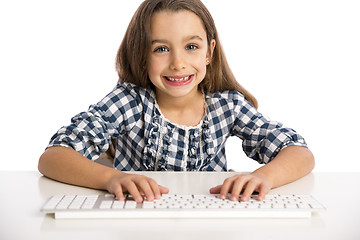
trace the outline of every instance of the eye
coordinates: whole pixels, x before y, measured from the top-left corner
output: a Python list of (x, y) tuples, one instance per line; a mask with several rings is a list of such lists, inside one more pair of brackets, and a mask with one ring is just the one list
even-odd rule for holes
[(162, 46), (158, 47), (153, 51), (156, 52), (160, 52), (158, 53), (164, 52), (168, 52), (168, 49), (166, 47)]
[(198, 47), (196, 45), (192, 44), (189, 45), (185, 48), (188, 50), (189, 50), (193, 51), (198, 49)]

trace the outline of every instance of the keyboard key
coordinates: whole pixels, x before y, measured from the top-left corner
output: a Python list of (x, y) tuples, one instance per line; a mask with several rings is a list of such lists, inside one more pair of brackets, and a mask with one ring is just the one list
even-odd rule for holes
[(194, 205), (195, 210), (196, 209), (204, 209), (208, 207), (204, 204), (198, 204), (200, 203)]
[(298, 208), (297, 204), (293, 203), (288, 203), (290, 204), (286, 204), (285, 207), (285, 208), (290, 209), (297, 209)]
[(247, 205), (243, 203), (237, 203), (239, 204), (235, 204), (234, 207), (235, 208), (239, 209), (243, 209), (246, 208)]
[(155, 203), (153, 202), (148, 201), (144, 201), (142, 205), (142, 208), (154, 208)]
[(281, 209), (285, 208), (285, 205), (280, 203), (274, 203), (276, 204), (272, 204), (272, 208), (277, 209)]
[(168, 205), (164, 203), (161, 203), (157, 204), (153, 207), (159, 209), (163, 209), (168, 208)]
[(111, 200), (106, 200), (102, 201), (99, 207), (101, 209), (110, 209), (113, 203), (113, 201)]
[(259, 208), (264, 209), (270, 209), (272, 205), (269, 203), (261, 203), (259, 206)]
[(92, 209), (94, 206), (97, 200), (97, 197), (91, 196), (89, 197), (87, 197), (84, 202), (81, 208), (84, 209)]
[(86, 198), (85, 196), (81, 195), (77, 195), (71, 203), (69, 207), (69, 209), (80, 209)]
[(167, 200), (172, 199), (172, 200), (176, 199), (177, 195), (173, 194), (163, 194), (161, 198), (165, 200), (166, 199)]
[(193, 195), (179, 195), (178, 198), (180, 200), (192, 200), (193, 199)]
[(307, 204), (301, 203), (303, 204), (298, 204), (298, 208), (303, 209), (310, 209), (311, 208), (309, 204)]
[(115, 209), (120, 209), (124, 208), (125, 201), (114, 200), (116, 201), (113, 202), (112, 208)]
[(181, 206), (181, 208), (188, 209), (194, 208), (194, 205), (190, 203), (185, 203), (185, 204)]
[(53, 209), (54, 209), (64, 196), (65, 195), (56, 195), (50, 198), (50, 199), (43, 208), (44, 209), (48, 210)]
[(126, 201), (124, 207), (126, 209), (132, 209), (136, 208), (137, 204), (136, 201)]
[(207, 195), (193, 195), (193, 198), (196, 200), (204, 200), (209, 196)]
[(226, 204), (222, 204), (218, 206), (220, 207), (218, 208), (224, 208), (222, 209), (226, 208), (224, 209), (229, 208), (234, 208), (234, 205)]

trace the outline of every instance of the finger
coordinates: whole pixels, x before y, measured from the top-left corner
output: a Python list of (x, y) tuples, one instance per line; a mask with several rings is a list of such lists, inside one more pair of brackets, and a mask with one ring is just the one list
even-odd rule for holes
[(241, 200), (242, 201), (248, 201), (250, 197), (251, 196), (258, 185), (259, 184), (255, 181), (249, 181), (246, 186), (242, 195)]
[(161, 185), (158, 185), (160, 190), (160, 193), (163, 194), (168, 194), (170, 190), (168, 188)]
[(154, 197), (154, 194), (151, 187), (148, 179), (146, 178), (141, 178), (141, 179), (136, 181), (138, 188), (139, 189), (143, 192), (145, 196), (147, 201), (153, 201)]
[(117, 189), (114, 190), (116, 191), (112, 192), (115, 194), (117, 200), (118, 199), (120, 201), (124, 201), (125, 199), (121, 186), (120, 184)]
[(159, 186), (155, 180), (151, 179), (149, 179), (149, 183), (155, 198), (156, 199), (160, 199), (161, 195), (161, 194)]
[(132, 196), (135, 201), (139, 203), (140, 203), (144, 200), (143, 199), (136, 185), (133, 181), (129, 181), (126, 186), (125, 186), (128, 191)]
[(233, 177), (231, 177), (226, 179), (225, 179), (223, 184), (222, 185), (220, 192), (220, 199), (226, 199), (227, 193), (229, 193), (230, 190), (232, 186), (233, 182)]
[(240, 193), (244, 187), (245, 183), (245, 178), (239, 177), (234, 181), (233, 185), (230, 199), (232, 201), (237, 201), (239, 198)]
[(212, 194), (216, 194), (220, 193), (220, 192), (222, 185), (219, 185), (214, 187), (210, 189), (209, 188), (209, 192)]
[(269, 191), (269, 188), (267, 187), (263, 184), (262, 183), (259, 187), (258, 193), (259, 191), (258, 199), (256, 200), (260, 201), (264, 200), (266, 195)]

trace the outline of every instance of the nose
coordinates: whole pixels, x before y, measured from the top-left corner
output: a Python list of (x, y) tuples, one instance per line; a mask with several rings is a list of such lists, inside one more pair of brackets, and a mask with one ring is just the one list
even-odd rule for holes
[(173, 52), (171, 56), (171, 60), (170, 67), (172, 70), (176, 70), (176, 71), (180, 70), (185, 69), (186, 65), (186, 62), (183, 55), (179, 52)]

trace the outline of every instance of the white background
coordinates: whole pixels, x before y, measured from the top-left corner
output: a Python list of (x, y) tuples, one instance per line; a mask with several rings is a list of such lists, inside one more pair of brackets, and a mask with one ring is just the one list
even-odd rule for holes
[[(239, 82), (257, 97), (260, 106), (259, 110), (269, 117), (297, 130), (307, 141), (316, 158), (316, 172), (341, 171), (360, 171), (359, 141), (360, 131), (359, 111), (360, 96), (360, 5), (359, 1), (341, 0), (298, 0), (219, 1), (203, 0), (215, 20), (224, 49), (231, 67)], [(131, 17), (141, 1), (42, 0), (0, 1), (0, 76), (1, 82), (0, 95), (1, 105), (0, 170), (36, 170), (38, 159), (51, 137), (60, 127), (69, 123), (71, 117), (97, 102), (115, 86), (117, 79), (114, 65), (116, 53)], [(227, 149), (229, 167), (239, 171), (249, 171), (260, 166), (252, 160), (247, 158), (242, 152), (240, 139), (230, 139)]]

